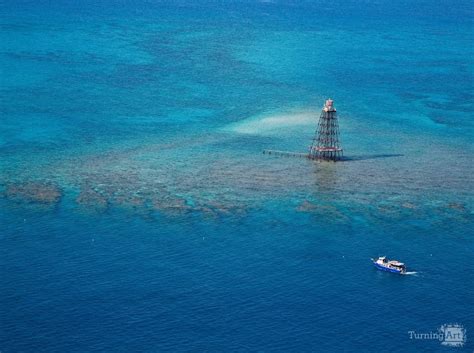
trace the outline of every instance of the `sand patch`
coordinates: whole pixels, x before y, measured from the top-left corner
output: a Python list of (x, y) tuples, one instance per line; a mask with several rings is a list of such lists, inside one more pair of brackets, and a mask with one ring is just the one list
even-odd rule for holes
[(281, 113), (273, 115), (260, 115), (246, 119), (242, 121), (228, 125), (224, 130), (242, 134), (253, 134), (268, 135), (285, 133), (289, 129), (301, 127), (314, 127), (317, 122), (318, 116), (317, 112), (305, 111), (307, 112)]

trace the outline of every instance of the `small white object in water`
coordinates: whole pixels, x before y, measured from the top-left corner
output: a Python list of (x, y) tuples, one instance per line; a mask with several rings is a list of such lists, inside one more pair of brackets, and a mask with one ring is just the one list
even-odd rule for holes
[(404, 275), (415, 275), (416, 276), (418, 272), (414, 271), (408, 271), (410, 272), (405, 272)]

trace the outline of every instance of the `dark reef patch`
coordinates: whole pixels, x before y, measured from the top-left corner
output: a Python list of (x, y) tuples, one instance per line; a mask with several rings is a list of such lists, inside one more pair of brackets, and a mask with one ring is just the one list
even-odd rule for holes
[(334, 222), (341, 223), (349, 222), (350, 221), (349, 217), (345, 214), (337, 207), (332, 205), (322, 204), (317, 204), (306, 200), (302, 202), (296, 207), (296, 211), (311, 214), (317, 217), (318, 219), (323, 220), (329, 218)]
[(317, 207), (316, 205), (306, 200), (305, 200), (297, 207), (297, 211), (300, 212), (309, 212), (314, 211)]
[(88, 207), (92, 207), (95, 210), (103, 210), (107, 208), (108, 204), (107, 198), (97, 191), (92, 188), (87, 186), (83, 186), (80, 193), (76, 199), (77, 204)]
[(188, 205), (184, 199), (178, 198), (165, 198), (161, 199), (155, 198), (152, 201), (152, 205), (153, 209), (168, 215), (187, 213), (187, 212), (191, 211), (192, 207)]
[(447, 205), (448, 208), (453, 209), (460, 211), (466, 211), (466, 208), (464, 204), (455, 202), (452, 202)]
[(49, 182), (38, 182), (30, 182), (10, 184), (6, 186), (3, 195), (8, 199), (20, 202), (37, 203), (53, 205), (58, 203), (62, 196), (62, 192), (59, 187)]

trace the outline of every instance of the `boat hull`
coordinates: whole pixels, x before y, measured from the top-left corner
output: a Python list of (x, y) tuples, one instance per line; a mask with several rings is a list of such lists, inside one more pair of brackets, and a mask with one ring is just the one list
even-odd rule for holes
[(403, 272), (402, 270), (398, 270), (396, 269), (383, 266), (375, 262), (373, 262), (375, 267), (380, 270), (388, 272), (402, 274)]

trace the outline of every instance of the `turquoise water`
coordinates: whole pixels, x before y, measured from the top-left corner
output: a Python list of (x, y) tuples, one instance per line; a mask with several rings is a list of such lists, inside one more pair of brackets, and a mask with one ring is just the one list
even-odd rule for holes
[[(186, 351), (402, 352), (473, 351), (473, 331), (473, 191), (473, 10), (471, 2), (390, 2), (386, 1), (286, 2), (118, 2), (81, 0), (72, 5), (65, 1), (50, 2), (6, 1), (1, 5), (0, 36), (0, 240), (2, 277), (0, 348), (1, 352)], [(337, 163), (317, 163), (297, 158), (278, 158), (260, 153), (265, 148), (305, 152), (312, 139), (322, 103), (331, 96), (339, 113), (342, 144), (348, 161)], [(408, 331), (431, 332), (448, 323), (461, 323), (469, 336), (464, 348), (448, 348), (433, 340), (410, 340)], [(413, 275), (395, 276), (374, 270), (369, 258), (383, 254), (406, 262)]]

